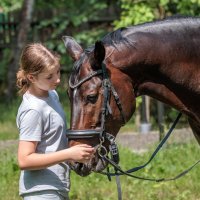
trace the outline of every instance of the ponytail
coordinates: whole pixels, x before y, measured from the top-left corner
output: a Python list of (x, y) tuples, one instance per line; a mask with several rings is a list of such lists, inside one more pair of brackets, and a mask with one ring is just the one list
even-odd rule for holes
[(17, 79), (16, 84), (19, 89), (18, 94), (21, 96), (22, 95), (27, 91), (30, 84), (29, 80), (28, 79), (25, 74), (24, 70), (20, 69), (19, 68), (19, 72), (18, 70), (16, 77), (17, 75)]

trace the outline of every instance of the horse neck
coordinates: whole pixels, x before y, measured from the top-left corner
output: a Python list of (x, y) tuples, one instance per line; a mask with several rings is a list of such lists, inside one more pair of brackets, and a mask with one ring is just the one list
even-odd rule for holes
[[(178, 55), (173, 56), (173, 52), (174, 44), (170, 44), (168, 48), (161, 44), (159, 44), (161, 48), (152, 48), (153, 45), (151, 40), (141, 45), (138, 51), (133, 47), (122, 46), (120, 50), (114, 49), (113, 51), (113, 47), (107, 47), (108, 51), (106, 61), (109, 65), (119, 70), (129, 76), (133, 83), (134, 87), (143, 83), (147, 81), (160, 83), (161, 84), (165, 84), (170, 82), (172, 84), (177, 84), (181, 85), (185, 81), (185, 85), (188, 80), (184, 76), (186, 72), (190, 73), (191, 68), (188, 68), (187, 63), (193, 61), (191, 62), (195, 62), (190, 66), (195, 68), (195, 65), (200, 62), (200, 59), (197, 58), (195, 61), (188, 55), (183, 51), (185, 50), (180, 50)], [(196, 48), (196, 46), (193, 47)]]
[[(186, 113), (196, 119), (194, 112), (200, 112), (198, 105), (200, 89), (199, 87), (200, 83), (200, 72), (199, 68), (200, 58), (198, 55), (200, 48), (199, 30), (196, 26), (200, 27), (200, 21), (197, 23), (186, 23), (179, 31), (179, 26), (177, 26), (173, 29), (166, 27), (166, 31), (156, 32), (156, 29), (149, 33), (145, 32), (143, 35), (141, 32), (127, 35), (128, 40), (135, 42), (128, 45), (117, 42), (106, 46), (106, 64), (111, 66), (119, 70), (127, 75), (132, 80), (132, 84), (135, 91), (135, 96), (144, 95), (148, 95)], [(189, 30), (190, 34), (188, 34), (188, 26), (190, 26)], [(194, 97), (190, 99), (184, 97)]]
[(132, 51), (125, 49), (121, 51), (116, 50), (113, 46), (108, 46), (106, 49), (106, 56), (105, 61), (107, 66), (111, 67), (111, 69), (115, 69), (121, 72), (118, 73), (122, 75), (124, 74), (127, 76), (133, 81), (131, 82), (135, 82), (136, 79), (135, 78), (136, 72), (134, 71), (137, 71), (136, 67), (134, 67), (135, 57), (133, 52), (132, 54)]
[[(157, 50), (159, 52), (153, 56), (154, 54), (150, 52), (149, 55), (152, 54), (152, 60), (151, 65), (143, 60), (147, 57), (143, 54), (137, 53), (131, 50), (119, 53), (114, 51), (111, 56), (107, 59), (107, 63), (114, 68), (118, 69), (122, 74), (126, 74), (132, 81), (132, 88), (135, 92), (135, 96), (146, 95), (153, 97), (153, 98), (165, 103), (176, 109), (181, 111), (195, 119), (197, 118), (194, 114), (197, 110), (200, 112), (198, 108), (194, 106), (197, 105), (197, 100), (199, 100), (199, 90), (200, 80), (196, 79), (195, 80), (195, 76), (200, 76), (200, 73), (197, 67), (198, 65), (198, 57), (195, 61), (191, 59), (193, 62), (189, 65), (183, 62), (186, 56), (180, 59), (173, 61), (171, 59), (169, 64), (169, 58), (161, 56), (162, 53)], [(189, 99), (185, 98), (187, 96), (194, 97), (192, 101), (189, 101)], [(192, 74), (190, 73), (192, 68), (194, 73)], [(158, 65), (156, 60), (160, 59)], [(187, 74), (191, 74), (189, 79)], [(161, 58), (157, 59), (156, 56)]]

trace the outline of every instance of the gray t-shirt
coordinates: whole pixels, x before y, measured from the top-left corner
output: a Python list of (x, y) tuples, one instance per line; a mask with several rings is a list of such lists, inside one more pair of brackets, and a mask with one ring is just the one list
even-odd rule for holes
[[(38, 98), (26, 92), (23, 96), (23, 100), (18, 110), (17, 118), (16, 120), (20, 135), (18, 140), (29, 141), (38, 141), (36, 152), (45, 154), (58, 151), (67, 148), (66, 127), (66, 120), (64, 112), (59, 101), (58, 94), (54, 90), (49, 92), (49, 96), (46, 98)], [(50, 190), (55, 190), (67, 197), (69, 192), (70, 184), (69, 167), (64, 161), (63, 163), (57, 164), (41, 170), (22, 170), (21, 172), (19, 184), (19, 191), (20, 195), (22, 195), (39, 191)]]

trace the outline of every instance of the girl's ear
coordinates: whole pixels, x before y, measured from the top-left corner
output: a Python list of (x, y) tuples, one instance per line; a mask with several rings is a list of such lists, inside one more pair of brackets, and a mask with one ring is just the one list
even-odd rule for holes
[(33, 75), (29, 74), (28, 73), (27, 77), (30, 82), (33, 83), (35, 82), (35, 77)]

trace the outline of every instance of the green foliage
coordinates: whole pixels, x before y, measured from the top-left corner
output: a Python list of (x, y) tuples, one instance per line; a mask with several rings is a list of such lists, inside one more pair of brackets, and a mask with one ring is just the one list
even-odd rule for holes
[(21, 8), (23, 0), (1, 0), (0, 8), (1, 8), (4, 13), (16, 10)]
[(7, 48), (3, 50), (2, 55), (3, 59), (1, 60), (0, 61), (0, 82), (4, 83), (6, 80), (7, 72), (7, 68), (12, 58), (11, 51), (9, 48)]
[[(198, 0), (193, 0), (187, 1), (189, 0), (184, 0), (178, 1), (180, 0), (174, 0), (172, 5), (173, 5), (176, 12), (176, 13), (186, 15), (199, 16), (200, 6), (200, 1)], [(170, 3), (168, 3), (168, 8), (170, 8)]]
[(161, 0), (143, 1), (139, 1), (121, 0), (121, 8), (122, 10), (120, 19), (114, 22), (115, 28), (137, 24), (147, 22), (158, 19), (161, 19), (168, 16), (175, 15), (183, 15), (188, 16), (186, 15), (195, 16), (199, 16), (200, 10), (200, 1), (198, 0)]
[(0, 102), (0, 114), (1, 112), (0, 119), (0, 140), (17, 139), (18, 137), (18, 132), (16, 124), (16, 120), (17, 110), (21, 100), (21, 98), (16, 98), (14, 101), (9, 104), (5, 101)]
[(1, 112), (0, 118), (0, 122), (8, 122), (8, 121), (12, 123), (15, 122), (16, 114), (17, 114), (17, 110), (21, 100), (21, 97), (20, 97), (18, 98), (17, 98), (10, 103), (4, 102), (5, 101), (0, 102), (0, 114)]
[(122, 11), (121, 15), (120, 20), (115, 21), (114, 24), (116, 28), (129, 26), (130, 25), (136, 24), (144, 22), (152, 21), (155, 17), (154, 16), (153, 10), (147, 3), (143, 3), (133, 4), (132, 1), (124, 0), (122, 2), (122, 6), (121, 6), (123, 11)]
[[(98, 19), (100, 11), (107, 6), (105, 0), (97, 1), (93, 0), (77, 1), (70, 1), (64, 0), (62, 1), (51, 1), (53, 2), (39, 1), (37, 3), (37, 9), (43, 9), (45, 10), (53, 8), (55, 14), (47, 19), (42, 20), (37, 27), (38, 30), (43, 29), (50, 26), (53, 28), (53, 33), (52, 31), (51, 39), (45, 42), (47, 47), (56, 51), (61, 55), (61, 63), (66, 71), (71, 70), (72, 64), (71, 59), (67, 56), (65, 56), (66, 50), (62, 41), (61, 42), (61, 38), (65, 32), (69, 32), (70, 30), (70, 35), (74, 37), (77, 41), (83, 45), (87, 46), (92, 44), (101, 34), (106, 32), (101, 29), (96, 28), (91, 30), (86, 27), (83, 31), (80, 31), (80, 27), (83, 27), (88, 21)], [(65, 29), (68, 27), (69, 31)]]
[[(61, 56), (61, 64), (64, 71), (70, 72), (72, 68), (72, 61), (70, 57), (66, 55), (66, 50), (62, 40), (62, 35), (70, 35), (77, 39), (77, 40), (81, 45), (86, 46), (91, 45), (98, 37), (98, 39), (107, 32), (106, 31), (105, 27), (100, 27), (92, 28), (88, 26), (87, 22), (93, 20), (98, 20), (100, 17), (102, 9), (106, 8), (108, 4), (107, 0), (80, 0), (74, 1), (70, 0), (66, 0), (42, 1), (36, 0), (33, 15), (33, 24), (35, 23), (34, 29), (30, 31), (29, 40), (39, 41), (43, 41), (47, 47), (53, 50), (58, 52)], [(2, 94), (5, 89), (6, 79), (7, 75), (7, 67), (10, 60), (9, 53), (6, 53), (11, 50), (7, 48), (4, 53), (1, 59), (0, 64), (0, 80), (1, 86), (0, 91)], [(14, 0), (1, 0), (0, 10), (2, 7), (3, 13), (20, 10), (22, 6), (22, 0), (18, 1)], [(45, 41), (42, 38), (41, 34), (41, 30), (48, 30), (52, 31), (49, 39)], [(37, 12), (42, 14), (40, 15), (34, 15), (38, 13)]]
[(76, 37), (77, 42), (85, 44), (89, 44), (87, 46), (96, 43), (94, 42), (98, 40), (105, 35), (105, 30), (101, 28), (93, 28), (90, 30), (86, 30), (79, 33), (77, 33), (75, 37)]

